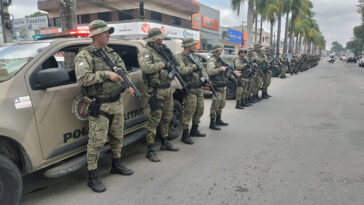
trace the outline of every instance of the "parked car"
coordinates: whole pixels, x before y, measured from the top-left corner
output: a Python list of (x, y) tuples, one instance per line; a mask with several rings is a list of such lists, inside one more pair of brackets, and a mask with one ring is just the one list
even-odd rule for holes
[(357, 61), (358, 60), (354, 57), (349, 57), (346, 62), (349, 63), (356, 63)]
[[(81, 94), (81, 90), (76, 81), (73, 59), (82, 47), (92, 44), (91, 39), (83, 38), (60, 38), (58, 39), (29, 41), (0, 47), (0, 186), (0, 205), (18, 204), (22, 195), (22, 176), (44, 168), (44, 175), (51, 178), (63, 176), (86, 166), (86, 146), (88, 139), (88, 122), (79, 119), (86, 116), (84, 112), (82, 101), (75, 100)], [(122, 95), (124, 105), (125, 127), (124, 133), (125, 137), (123, 142), (125, 146), (145, 137), (146, 131), (146, 124), (150, 110), (145, 94), (140, 102), (136, 97), (126, 93)], [(132, 81), (141, 93), (146, 93), (147, 88), (143, 81), (137, 58), (137, 54), (144, 46), (141, 42), (110, 40), (109, 47), (113, 48), (123, 59)], [(174, 96), (174, 111), (168, 134), (173, 138), (179, 136), (182, 130), (182, 92), (177, 82), (173, 81), (172, 85), (175, 89)], [(101, 157), (110, 150), (110, 146), (106, 146), (102, 152)], [(78, 114), (78, 118), (72, 111)]]

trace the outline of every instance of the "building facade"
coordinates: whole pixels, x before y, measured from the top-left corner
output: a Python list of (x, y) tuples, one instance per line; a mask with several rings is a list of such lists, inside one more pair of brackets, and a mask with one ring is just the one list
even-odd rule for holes
[[(77, 28), (86, 28), (91, 21), (98, 19), (104, 20), (110, 25), (115, 27), (115, 32), (111, 37), (121, 39), (140, 39), (145, 38), (150, 29), (156, 27), (161, 28), (162, 30), (168, 37), (175, 38), (193, 37), (195, 40), (199, 40), (199, 31), (192, 29), (192, 14), (199, 12), (199, 6), (190, 1), (170, 0), (166, 1), (162, 0), (145, 0), (141, 1), (125, 0), (110, 0), (101, 2), (94, 0), (81, 0), (77, 2), (77, 19), (79, 27)], [(59, 12), (59, 0), (38, 0), (38, 9), (44, 11), (48, 12), (50, 28), (57, 28), (61, 27), (61, 20)]]

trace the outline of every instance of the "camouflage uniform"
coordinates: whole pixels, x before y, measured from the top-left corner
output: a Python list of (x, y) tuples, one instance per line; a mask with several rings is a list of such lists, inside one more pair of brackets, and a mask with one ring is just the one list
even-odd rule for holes
[(286, 58), (286, 54), (284, 54), (280, 57), (280, 61), (282, 65), (280, 66), (281, 70), (280, 78), (286, 78), (286, 73), (288, 69), (289, 63), (288, 59)]
[[(242, 109), (246, 106), (245, 99), (247, 95), (249, 79), (249, 75), (247, 65), (248, 67), (247, 61), (246, 63), (245, 55), (243, 56), (239, 55), (238, 57), (234, 59), (233, 64), (234, 62), (234, 69), (242, 72), (242, 75), (238, 81), (237, 85), (236, 98), (236, 108), (238, 109)], [(239, 51), (239, 53), (246, 53), (246, 50), (243, 50), (243, 49)]]
[[(254, 98), (253, 100), (254, 90), (254, 85), (257, 73), (255, 72), (249, 75), (249, 80), (247, 85), (246, 98), (246, 100), (247, 98), (249, 103), (253, 103), (257, 102)], [(258, 69), (258, 65), (256, 63), (254, 56), (254, 54), (250, 54), (250, 52), (255, 51), (254, 48), (249, 48), (248, 51), (247, 55), (245, 56), (245, 60), (253, 65), (255, 65), (255, 68)]]
[[(224, 70), (221, 68), (223, 67), (221, 63), (217, 60), (218, 56), (213, 55), (209, 59), (207, 63), (207, 72), (211, 81), (211, 82), (214, 87), (215, 88), (217, 97), (213, 95), (212, 99), (212, 103), (210, 109), (210, 128), (213, 129), (217, 126), (214, 125), (227, 125), (227, 123), (217, 123), (222, 121), (221, 118), (222, 110), (225, 106), (226, 102), (226, 86), (228, 79), (225, 74)], [(216, 44), (212, 46), (211, 52), (213, 53), (223, 49), (223, 46), (219, 44)], [(213, 121), (216, 119), (216, 122)]]
[(298, 73), (298, 59), (297, 55), (294, 54), (292, 57), (291, 64), (292, 72), (291, 74), (294, 74), (292, 73), (296, 74)]
[[(121, 164), (121, 154), (124, 126), (123, 102), (120, 93), (116, 96), (112, 94), (124, 86), (121, 80), (114, 81), (110, 80), (110, 75), (121, 77), (112, 70), (111, 65), (106, 64), (105, 57), (107, 56), (121, 68), (126, 72), (124, 63), (120, 56), (110, 48), (102, 44), (103, 40), (108, 39), (110, 35), (115, 29), (107, 26), (106, 22), (99, 20), (95, 20), (89, 24), (90, 33), (89, 38), (98, 35), (99, 38), (93, 38), (93, 43), (89, 46), (82, 48), (75, 58), (75, 72), (77, 80), (82, 89), (82, 94), (93, 101), (89, 107), (92, 107), (89, 118), (89, 129), (87, 149), (87, 163), (89, 172), (87, 185), (95, 192), (102, 192), (107, 189), (99, 180), (97, 174), (97, 165), (100, 152), (106, 142), (109, 141), (112, 153), (112, 163), (111, 174), (117, 174), (130, 175), (134, 172)], [(95, 41), (101, 44), (102, 48), (95, 48)]]
[[(165, 60), (156, 50), (153, 43), (159, 39), (165, 38), (160, 29), (154, 28), (149, 31), (147, 43), (144, 50), (138, 53), (138, 59), (140, 67), (143, 73), (143, 79), (148, 87), (147, 93), (151, 96), (149, 100), (150, 108), (150, 113), (146, 128), (147, 128), (147, 142), (148, 148), (147, 153), (147, 157), (153, 161), (159, 161), (156, 156), (156, 154), (152, 148), (154, 143), (158, 125), (159, 125), (159, 131), (162, 141), (161, 150), (165, 150), (163, 145), (167, 143), (170, 145), (167, 140), (169, 125), (173, 115), (173, 91), (170, 85), (172, 80), (168, 76), (168, 72), (165, 68)], [(176, 149), (170, 151), (178, 151), (177, 147)]]
[[(202, 86), (201, 77), (208, 78), (207, 73), (205, 69), (196, 55), (192, 54), (202, 70), (202, 74), (198, 69), (197, 65), (193, 63), (188, 54), (183, 52), (177, 55), (177, 59), (180, 65), (181, 74), (184, 78), (185, 82), (188, 83), (190, 90), (188, 95), (183, 98), (184, 113), (183, 114), (183, 128), (184, 132), (182, 137), (182, 141), (188, 144), (192, 144), (193, 143), (188, 134), (189, 125), (192, 118), (192, 127), (190, 135), (193, 136), (204, 136), (204, 134), (198, 132), (197, 128), (204, 111), (204, 98)], [(188, 47), (193, 46), (197, 44), (192, 38), (187, 38), (183, 40), (183, 47)]]
[[(97, 169), (97, 165), (99, 154), (104, 145), (108, 140), (108, 133), (110, 133), (109, 137), (109, 141), (111, 148), (113, 158), (120, 158), (121, 154), (123, 135), (124, 122), (122, 97), (118, 100), (110, 103), (104, 103), (99, 109), (113, 116), (111, 123), (108, 118), (102, 115), (96, 118), (89, 116), (89, 138), (87, 148), (87, 162), (89, 171)], [(120, 87), (122, 83), (121, 81), (114, 82), (109, 79), (107, 71), (112, 71), (110, 67), (105, 62), (103, 58), (94, 56), (93, 53), (98, 50), (93, 44), (82, 49), (77, 55), (75, 59), (75, 70), (78, 83), (82, 86), (82, 91), (85, 96), (90, 96), (104, 98), (110, 97), (113, 91), (114, 91)], [(106, 47), (105, 51), (121, 68), (126, 69), (123, 61), (113, 49)]]
[[(261, 99), (258, 95), (259, 90), (263, 89), (263, 82), (265, 74), (264, 72), (267, 66), (265, 61), (264, 54), (257, 50), (258, 48), (262, 48), (262, 46), (259, 42), (258, 44), (254, 44), (254, 48), (256, 52), (254, 58), (259, 67), (259, 71), (258, 71), (256, 76), (255, 76), (253, 92), (253, 96), (256, 101), (260, 101)], [(267, 84), (267, 80), (265, 84), (268, 88)], [(266, 78), (265, 78), (266, 80), (268, 79)]]

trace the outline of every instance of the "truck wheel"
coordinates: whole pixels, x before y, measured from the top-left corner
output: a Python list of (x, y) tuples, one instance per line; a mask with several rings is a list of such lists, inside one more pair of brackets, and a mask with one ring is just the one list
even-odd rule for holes
[(4, 156), (0, 154), (0, 204), (3, 205), (18, 205), (20, 202), (23, 190), (22, 176), (19, 170), (15, 164), (10, 160)]
[(237, 86), (235, 82), (231, 80), (229, 80), (227, 84), (226, 99), (229, 100), (234, 99), (236, 98), (236, 94)]
[(174, 100), (174, 106), (172, 119), (170, 123), (169, 130), (168, 140), (172, 140), (180, 136), (183, 128), (182, 125), (183, 111), (183, 107), (181, 103), (177, 100)]

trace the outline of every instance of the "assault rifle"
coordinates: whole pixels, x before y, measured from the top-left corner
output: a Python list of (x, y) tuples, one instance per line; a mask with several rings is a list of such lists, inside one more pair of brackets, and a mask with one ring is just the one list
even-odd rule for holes
[(100, 49), (99, 50), (100, 54), (96, 53), (98, 56), (103, 58), (106, 62), (112, 69), (112, 70), (123, 78), (124, 86), (120, 86), (122, 87), (112, 93), (112, 96), (119, 94), (120, 94), (125, 87), (127, 88), (130, 87), (133, 89), (135, 97), (136, 96), (141, 102), (141, 94), (134, 84), (129, 80), (126, 71), (125, 72), (123, 68), (120, 67), (115, 63), (113, 61), (110, 57), (104, 50)]
[(181, 74), (180, 73), (178, 66), (178, 64), (174, 59), (173, 54), (169, 48), (164, 44), (162, 44), (155, 49), (164, 59), (165, 60), (166, 68), (169, 71), (168, 76), (171, 80), (172, 79), (175, 77), (177, 78), (183, 88), (184, 92), (186, 92), (186, 94), (189, 94), (189, 90), (188, 85), (184, 80)]
[(226, 71), (225, 72), (225, 76), (229, 78), (231, 78), (232, 75), (237, 81), (239, 79), (239, 75), (238, 77), (234, 72), (234, 70), (231, 65), (230, 65), (222, 59), (220, 58), (222, 57), (217, 57), (217, 59), (223, 66), (227, 67)]
[(209, 87), (215, 96), (217, 98), (218, 98), (217, 95), (216, 91), (209, 80), (204, 77), (203, 74), (202, 69), (194, 57), (192, 53), (190, 53), (189, 56), (190, 60), (196, 65), (198, 70), (202, 77), (200, 79), (203, 86), (204, 84), (204, 87), (207, 83)]

